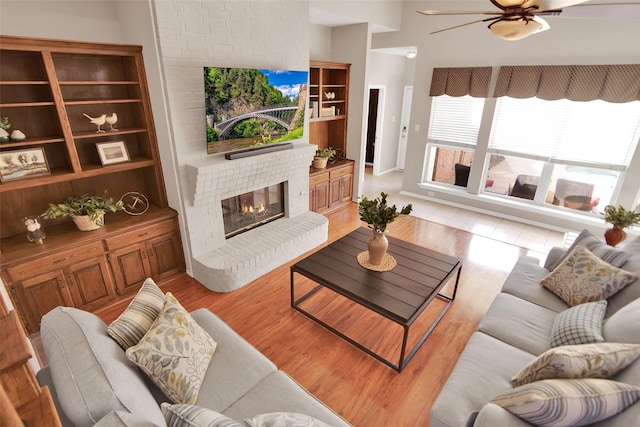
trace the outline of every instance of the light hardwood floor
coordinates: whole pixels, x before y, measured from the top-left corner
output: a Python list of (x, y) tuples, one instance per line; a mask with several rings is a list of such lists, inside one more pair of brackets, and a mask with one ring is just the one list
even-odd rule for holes
[[(239, 290), (229, 293), (211, 292), (195, 280), (185, 275), (162, 286), (164, 292), (172, 292), (188, 310), (208, 307), (247, 340), (299, 383), (355, 426), (428, 426), (430, 408), (466, 343), (518, 258), (523, 255), (534, 254), (530, 250), (411, 216), (398, 218), (388, 229), (391, 235), (459, 258), (464, 261), (457, 298), (445, 316), (408, 365), (400, 374), (372, 358), (290, 307), (290, 266), (295, 260), (272, 271)], [(397, 351), (401, 338), (399, 330), (333, 295), (328, 295), (326, 302), (332, 305), (332, 312), (350, 334), (385, 352)], [(358, 219), (356, 202), (329, 215), (329, 236), (328, 243), (365, 224)], [(126, 306), (127, 300), (96, 313), (107, 322), (113, 321)], [(429, 322), (431, 313), (428, 308), (415, 325), (416, 331)], [(436, 302), (434, 309), (440, 308)]]

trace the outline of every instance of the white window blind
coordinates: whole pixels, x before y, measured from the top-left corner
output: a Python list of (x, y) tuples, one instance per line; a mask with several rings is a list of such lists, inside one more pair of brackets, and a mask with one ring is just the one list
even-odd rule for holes
[(430, 143), (452, 145), (464, 148), (474, 148), (476, 144), (485, 98), (475, 98), (470, 96), (454, 97), (444, 95), (432, 98), (432, 104), (430, 122), (428, 137)]
[(502, 97), (497, 102), (489, 143), (489, 151), (493, 153), (517, 156), (559, 163), (584, 165), (617, 170), (625, 170), (628, 165), (635, 150), (640, 136), (640, 101), (616, 104), (598, 100), (587, 102), (577, 102), (564, 99), (549, 101), (536, 98), (518, 99)]

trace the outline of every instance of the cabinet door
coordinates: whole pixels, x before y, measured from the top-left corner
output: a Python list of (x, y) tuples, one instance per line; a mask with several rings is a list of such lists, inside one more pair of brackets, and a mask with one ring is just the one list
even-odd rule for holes
[(117, 291), (121, 295), (138, 290), (146, 278), (151, 276), (151, 268), (144, 243), (137, 243), (118, 250), (115, 250), (109, 253), (109, 259), (116, 284)]
[(341, 178), (335, 179), (330, 181), (330, 195), (329, 206), (331, 207), (342, 203), (341, 184)]
[(26, 324), (29, 333), (36, 333), (40, 328), (40, 321), (43, 315), (44, 315), (57, 306), (72, 306), (74, 305), (62, 270), (58, 270), (25, 280), (12, 286), (12, 291), (14, 295), (14, 300)]
[(169, 234), (150, 239), (146, 243), (148, 258), (151, 269), (151, 276), (156, 280), (161, 280), (165, 278), (176, 274), (184, 270), (182, 250), (179, 237), (174, 233)]
[(87, 260), (66, 268), (65, 271), (71, 295), (74, 302), (74, 306), (80, 309), (89, 310), (105, 304), (116, 297), (114, 283), (107, 264), (105, 258), (101, 257)]
[(310, 192), (311, 210), (315, 212), (321, 212), (329, 208), (329, 182), (322, 182), (310, 188)]
[(347, 203), (352, 199), (352, 175), (345, 175), (340, 179), (341, 187), (340, 189), (341, 193), (341, 201)]

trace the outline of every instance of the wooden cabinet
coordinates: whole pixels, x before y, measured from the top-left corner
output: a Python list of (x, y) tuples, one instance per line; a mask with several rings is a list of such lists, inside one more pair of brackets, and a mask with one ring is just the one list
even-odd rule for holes
[(118, 293), (122, 295), (133, 291), (137, 291), (147, 277), (152, 277), (159, 281), (172, 276), (184, 270), (182, 248), (179, 236), (175, 231), (177, 226), (171, 219), (135, 231), (106, 240), (107, 247), (110, 251), (108, 255), (116, 281)]
[(155, 209), (141, 216), (131, 217), (124, 213), (107, 214), (104, 228), (89, 232), (79, 232), (71, 222), (47, 229), (47, 236), (42, 245), (27, 242), (23, 235), (3, 239), (3, 252), (0, 256), (2, 277), (5, 284), (10, 290), (11, 297), (27, 331), (33, 333), (39, 330), (41, 317), (56, 306), (71, 306), (91, 311), (100, 308), (122, 296), (138, 290), (144, 280), (149, 276), (159, 283), (185, 271), (184, 258), (177, 220), (177, 213), (170, 209)]
[(343, 161), (329, 164), (326, 169), (317, 169), (311, 168), (310, 177), (310, 210), (321, 213), (329, 211), (342, 206), (351, 201), (352, 197), (354, 166), (354, 161), (350, 160)]
[[(119, 296), (136, 290), (147, 276), (160, 281), (184, 271), (184, 258), (176, 214), (168, 205), (158, 150), (141, 48), (136, 46), (0, 36), (0, 117), (9, 117), (12, 130), (19, 129), (26, 135), (25, 139), (0, 143), (0, 234), (2, 249), (0, 264), (3, 280), (26, 328), (32, 333), (38, 330), (41, 316), (57, 305), (69, 305), (89, 310), (103, 306)], [(40, 244), (28, 243), (22, 218), (42, 214), (49, 205), (73, 196), (105, 193), (117, 200), (127, 192), (135, 191), (144, 194), (149, 202), (149, 210), (144, 215), (130, 216), (123, 212), (107, 214), (104, 228), (90, 232), (79, 232), (69, 219), (43, 222), (47, 238)], [(116, 144), (120, 161), (110, 161), (98, 149), (106, 143)], [(105, 116), (117, 118), (115, 123), (94, 124), (87, 116), (95, 118)]]
[(310, 143), (317, 145), (319, 149), (330, 147), (336, 149), (342, 150), (344, 156), (346, 152), (347, 139), (348, 101), (350, 64), (330, 62), (311, 61), (309, 77), (309, 103), (312, 113), (309, 124), (310, 136)]

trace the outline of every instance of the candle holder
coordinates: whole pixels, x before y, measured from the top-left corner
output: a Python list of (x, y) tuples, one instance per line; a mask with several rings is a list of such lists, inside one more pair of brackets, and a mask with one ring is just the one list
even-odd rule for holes
[(27, 239), (29, 242), (42, 244), (44, 239), (46, 236), (38, 215), (23, 218), (23, 222), (27, 230)]

